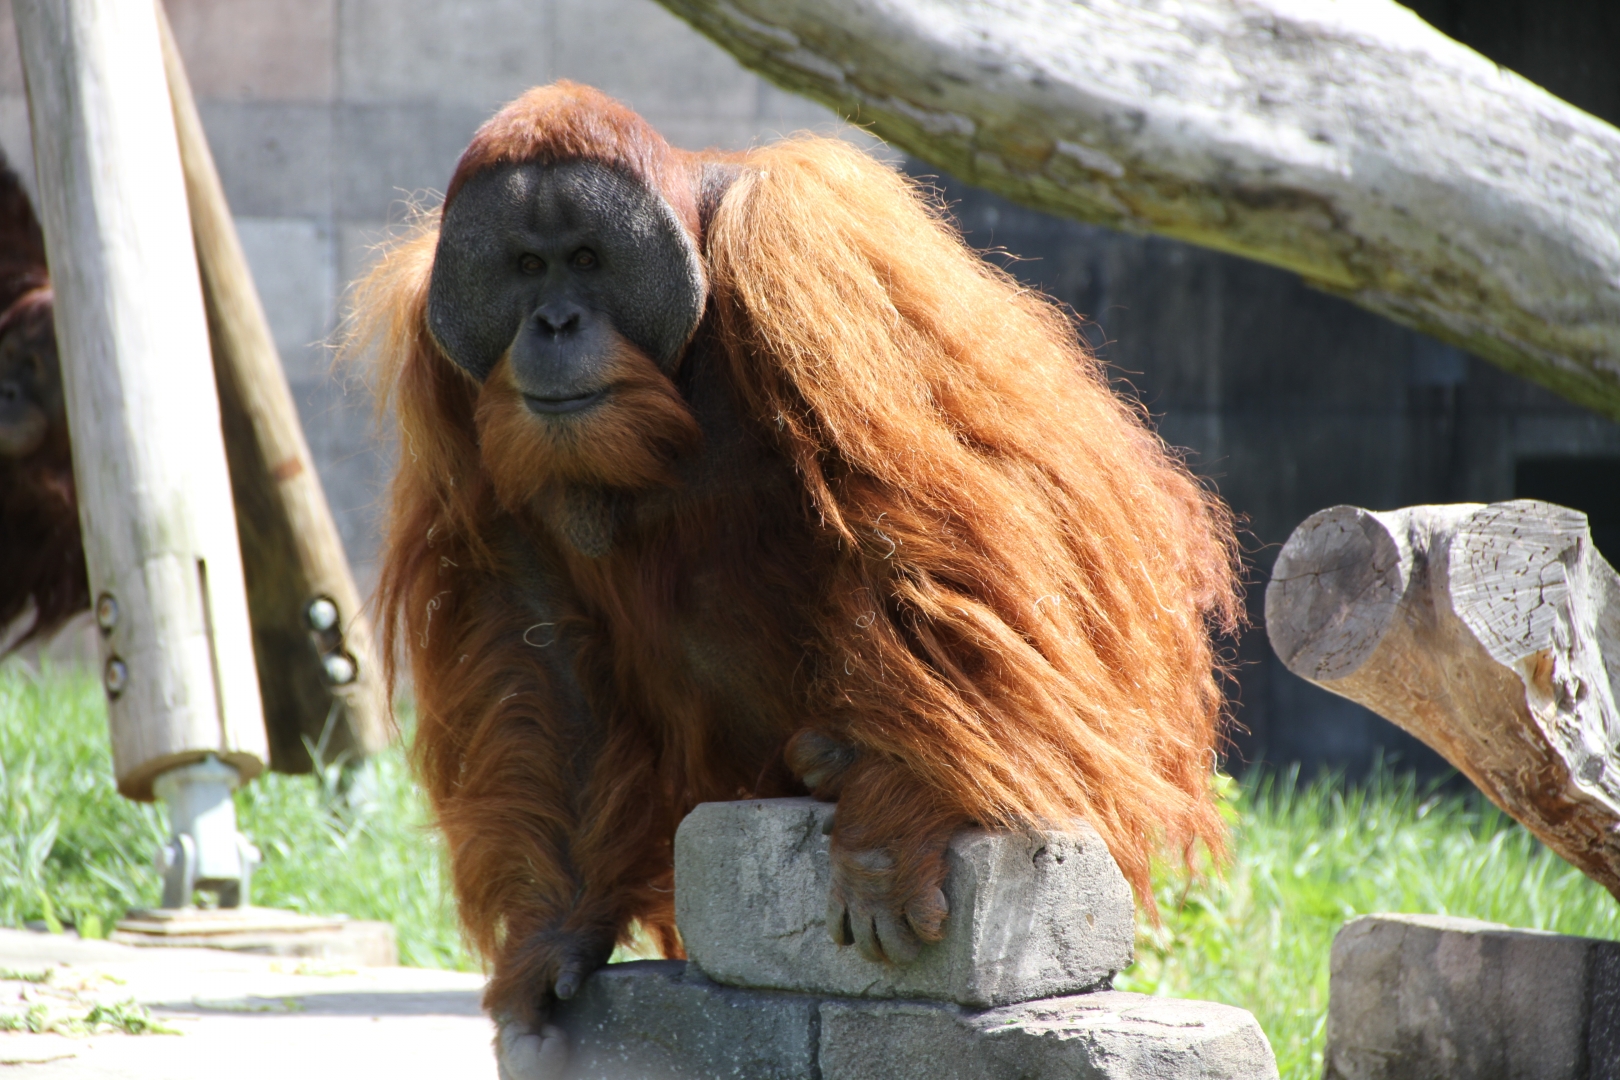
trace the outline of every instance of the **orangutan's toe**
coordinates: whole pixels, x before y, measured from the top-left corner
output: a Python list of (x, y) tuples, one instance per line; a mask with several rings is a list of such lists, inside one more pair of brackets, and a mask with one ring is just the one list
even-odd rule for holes
[(936, 885), (927, 885), (907, 899), (892, 857), (881, 851), (835, 852), (833, 859), (833, 880), (829, 895), (827, 924), (830, 937), (838, 946), (854, 944), (863, 957), (874, 962), (885, 962), (903, 966), (916, 962), (923, 944), (939, 940), (948, 910), (943, 891)]

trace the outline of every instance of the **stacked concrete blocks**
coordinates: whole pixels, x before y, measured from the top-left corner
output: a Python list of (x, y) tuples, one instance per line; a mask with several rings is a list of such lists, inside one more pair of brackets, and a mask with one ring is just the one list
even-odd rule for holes
[(824, 923), (830, 871), (825, 825), (833, 807), (804, 799), (705, 804), (689, 815), (675, 838), (677, 918), (691, 961), (626, 963), (599, 971), (555, 1019), (567, 1035), (571, 1080), (641, 1077), (674, 1080), (716, 1077), (917, 1080), (1066, 1077), (1267, 1080), (1278, 1075), (1271, 1049), (1250, 1013), (1229, 1006), (1113, 992), (1111, 978), (1131, 961), (1135, 915), (1129, 889), (1096, 833), (1083, 825), (1061, 835), (964, 831), (949, 846), (946, 892), (951, 912), (944, 939), (906, 969), (877, 964), (831, 942)]

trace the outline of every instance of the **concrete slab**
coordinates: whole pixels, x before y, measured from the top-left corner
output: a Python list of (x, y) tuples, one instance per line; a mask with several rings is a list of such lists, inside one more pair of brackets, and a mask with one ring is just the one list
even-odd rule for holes
[(824, 1080), (987, 1080), (1074, 1077), (1090, 1080), (1276, 1080), (1278, 1070), (1271, 1048), (1255, 1018), (1244, 1009), (1214, 1003), (1110, 991), (1022, 1003), (980, 1012), (937, 1003), (826, 1001), (820, 1008), (820, 1077)]
[(610, 966), (591, 975), (580, 996), (563, 1006), (554, 1020), (565, 1031), (569, 1048), (567, 1064), (556, 1070), (508, 1069), (511, 1080), (706, 1080), (723, 1076), (757, 1080), (1039, 1080), (1074, 1077), (1090, 1080), (1276, 1080), (1278, 1068), (1266, 1038), (1251, 1013), (1231, 1006), (1108, 991), (978, 1010), (940, 1002), (854, 1000), (720, 986), (682, 962), (642, 962)]
[(325, 379), (331, 367), (332, 353), (325, 341), (336, 325), (335, 297), (338, 291), (337, 238), (335, 231), (311, 219), (238, 217), (235, 223), (289, 380)]
[(493, 1028), (478, 1006), (484, 978), (476, 974), (405, 968), (345, 968), (323, 962), (266, 958), (205, 949), (145, 949), (62, 936), (0, 929), (0, 1014), (15, 1015), (40, 1006), (51, 1016), (82, 1016), (93, 1005), (135, 1000), (180, 1035), (110, 1033), (71, 1038), (56, 1034), (0, 1033), (0, 1058), (7, 1080), (67, 1078), (78, 1080), (215, 1080), (224, 1074), (242, 1080), (351, 1080), (358, 1076), (388, 1076), (392, 1080), (436, 1080), (448, 1076), (494, 1079)]
[(745, 1077), (751, 1080), (810, 1080), (817, 1076), (817, 999), (779, 992), (742, 990), (714, 984), (688, 963), (677, 961), (641, 961), (608, 966), (591, 975), (580, 995), (560, 1008), (555, 1022), (567, 1031), (570, 1046), (566, 1080), (673, 1080), (690, 1077)]

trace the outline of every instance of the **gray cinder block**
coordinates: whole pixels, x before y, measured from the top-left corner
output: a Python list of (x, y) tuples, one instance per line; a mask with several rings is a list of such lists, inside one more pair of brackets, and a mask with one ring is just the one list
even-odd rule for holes
[(1082, 824), (1069, 833), (1036, 835), (970, 830), (955, 837), (949, 846), (946, 892), (950, 908), (944, 941), (925, 947), (917, 963), (902, 968), (865, 960), (853, 947), (838, 948), (830, 939), (824, 921), (830, 869), (823, 823), (833, 807), (807, 798), (701, 804), (681, 824), (675, 842), (677, 920), (690, 958), (713, 980), (730, 985), (852, 997), (933, 999), (979, 1008), (1104, 988), (1133, 958), (1134, 914), (1131, 892), (1097, 833)]
[(974, 1013), (954, 1005), (914, 1002), (827, 1001), (821, 1005), (820, 1062), (822, 1080), (896, 1080), (902, 1076), (942, 1080), (1023, 1080), (1035, 1077), (1069, 1077), (1105, 1080), (1273, 1080), (1279, 1075), (1271, 1048), (1253, 1015), (1239, 1008), (1209, 1002), (1179, 1000), (1112, 991), (1029, 1002)]
[(1582, 1080), (1620, 1075), (1620, 943), (1511, 928), (1472, 920), (1426, 915), (1372, 915), (1352, 920), (1337, 934), (1332, 948), (1330, 996), (1324, 1080), (1427, 1080), (1440, 1075), (1453, 1080)]
[(554, 1021), (568, 1033), (567, 1080), (680, 1080), (715, 1077), (746, 1077), (752, 1080), (809, 1080), (816, 1075), (816, 1000), (803, 996), (720, 987), (686, 964), (677, 961), (644, 961), (607, 966), (590, 976), (578, 997), (561, 1005)]

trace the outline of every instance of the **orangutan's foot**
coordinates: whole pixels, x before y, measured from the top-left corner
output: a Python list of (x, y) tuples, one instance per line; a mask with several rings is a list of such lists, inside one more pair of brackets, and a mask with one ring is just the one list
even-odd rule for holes
[(561, 1080), (568, 1061), (568, 1047), (566, 1035), (561, 1028), (551, 1024), (544, 1024), (535, 1029), (516, 1021), (499, 1021), (495, 1047), (499, 1080)]
[(830, 801), (838, 798), (846, 776), (857, 759), (857, 751), (853, 746), (837, 741), (818, 731), (806, 728), (797, 733), (789, 743), (785, 752), (785, 759), (790, 770), (797, 776), (816, 798)]

